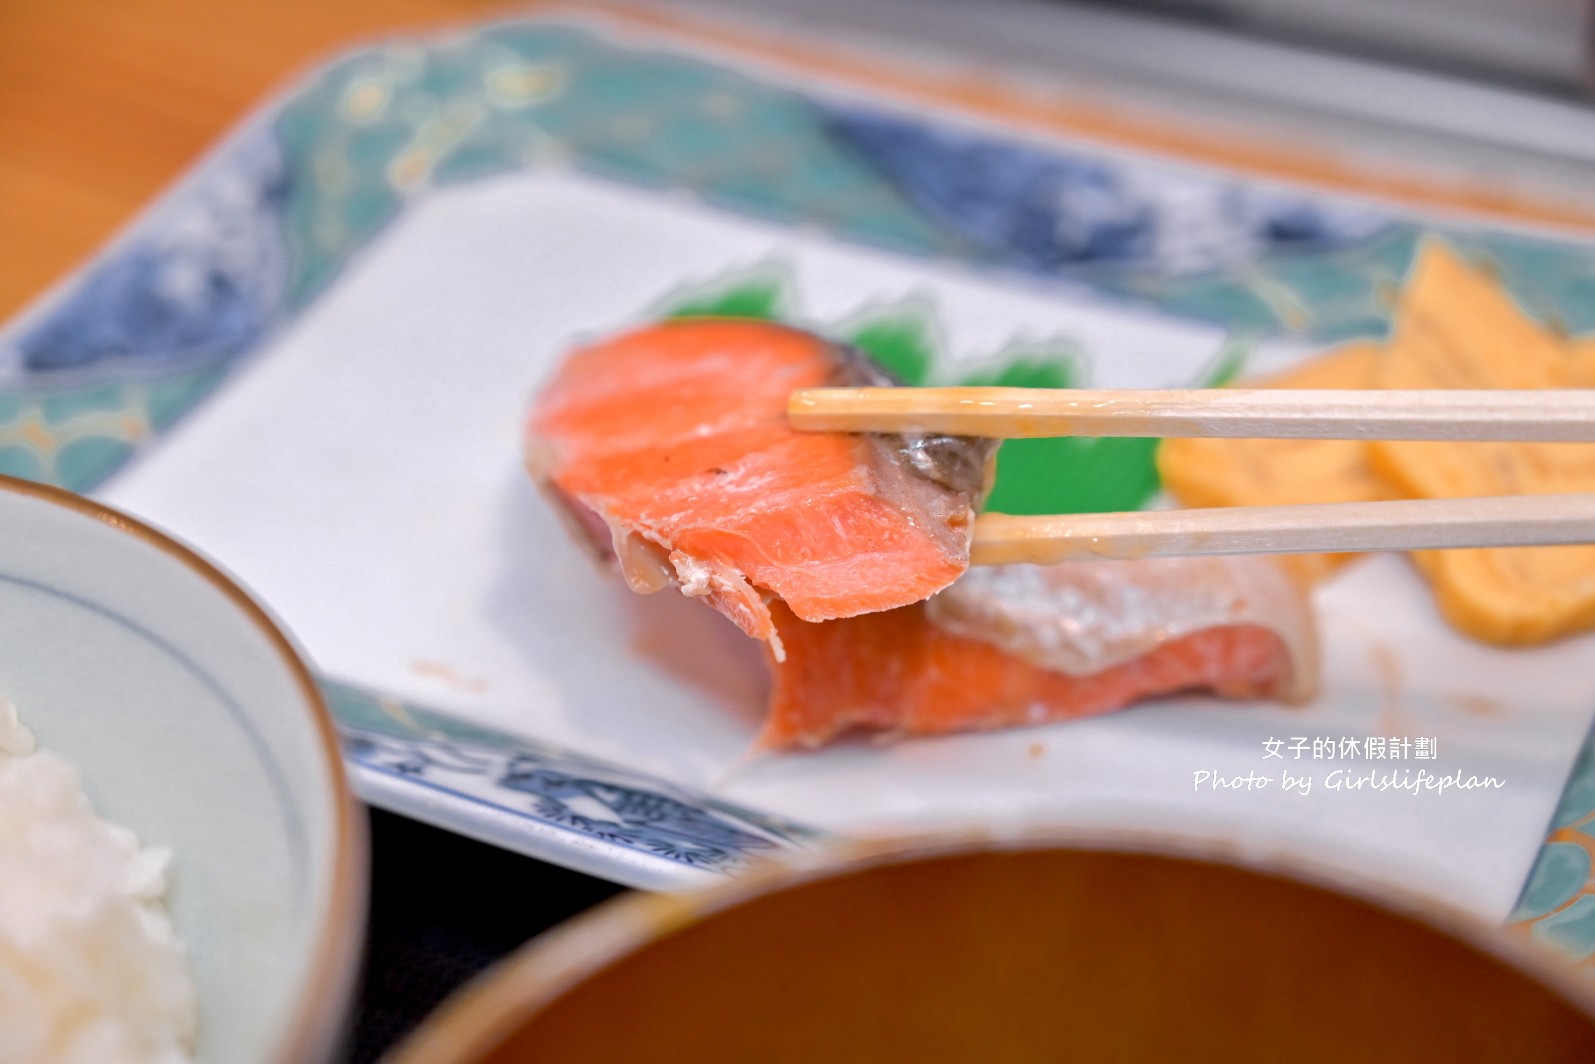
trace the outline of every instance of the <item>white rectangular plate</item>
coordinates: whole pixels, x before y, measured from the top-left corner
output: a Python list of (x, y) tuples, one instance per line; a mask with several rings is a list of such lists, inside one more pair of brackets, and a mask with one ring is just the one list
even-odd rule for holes
[[(641, 886), (676, 888), (827, 834), (960, 828), (999, 831), (1056, 821), (1197, 833), (1331, 863), (1500, 918), (1519, 896), (1591, 719), (1595, 639), (1511, 653), (1476, 645), (1444, 626), (1416, 575), (1399, 557), (1365, 559), (1317, 592), (1327, 663), (1324, 691), (1303, 709), (1177, 697), (1091, 721), (882, 746), (852, 739), (817, 753), (748, 756), (767, 684), (758, 647), (713, 613), (674, 594), (634, 597), (592, 569), (533, 490), (520, 466), (520, 425), (532, 391), (571, 344), (644, 320), (670, 292), (756, 266), (785, 272), (798, 320), (824, 327), (905, 299), (940, 326), (940, 346), (955, 365), (1020, 340), (1069, 340), (1101, 386), (1173, 386), (1203, 378), (1227, 344), (1252, 347), (1252, 368), (1278, 367), (1387, 324), (1381, 290), (1399, 280), (1424, 225), (1389, 207), (1293, 191), (1162, 161), (942, 119), (831, 87), (823, 99), (720, 60), (596, 34), (591, 26), (526, 19), (436, 41), (372, 46), (329, 65), (252, 122), (133, 232), (0, 338), (0, 470), (84, 488), (187, 539), (231, 569), (289, 624), (322, 672), (362, 792), (371, 800), (513, 848)], [(1575, 329), (1594, 255), (1582, 246), (1451, 221), (1442, 228)], [(1347, 770), (1495, 776), (1500, 789), (1417, 793), (1333, 788)], [(1432, 738), (1436, 761), (1313, 760), (1311, 739)], [(1274, 776), (1267, 790), (1200, 788), (1196, 773)], [(1314, 779), (1312, 793), (1281, 791), (1280, 772)]]

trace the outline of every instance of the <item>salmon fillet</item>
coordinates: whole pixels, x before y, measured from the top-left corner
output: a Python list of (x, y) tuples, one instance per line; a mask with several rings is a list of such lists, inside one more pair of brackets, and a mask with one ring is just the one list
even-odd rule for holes
[(781, 617), (788, 658), (775, 664), (770, 712), (758, 741), (759, 748), (818, 747), (852, 728), (904, 735), (927, 735), (1038, 724), (1104, 714), (1154, 696), (1201, 689), (1232, 698), (1277, 697), (1296, 701), (1310, 696), (1317, 683), (1317, 645), (1312, 613), (1295, 582), (1269, 558), (1247, 557), (1084, 562), (1047, 567), (1014, 566), (975, 570), (925, 604), (817, 625)]
[(799, 433), (787, 425), (789, 393), (800, 387), (892, 383), (862, 355), (801, 330), (762, 321), (705, 318), (662, 322), (579, 349), (566, 358), (536, 400), (527, 426), (526, 457), (531, 473), (604, 556), (617, 562), (633, 590), (646, 593), (672, 586), (708, 602), (753, 637), (769, 642), (777, 662), (785, 655), (772, 602), (786, 603), (781, 616), (812, 623), (914, 604), (946, 586), (967, 570), (973, 516), (991, 476), (995, 442), (954, 437)]

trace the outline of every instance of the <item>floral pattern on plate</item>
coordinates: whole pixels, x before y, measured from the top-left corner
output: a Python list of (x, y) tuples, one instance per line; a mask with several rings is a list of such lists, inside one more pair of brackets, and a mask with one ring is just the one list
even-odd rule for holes
[[(1296, 331), (1324, 341), (1382, 331), (1388, 320), (1385, 293), (1410, 263), (1419, 228), (1372, 210), (1349, 210), (1330, 197), (1262, 195), (1245, 182), (1172, 165), (1112, 163), (1061, 147), (955, 132), (922, 118), (820, 101), (797, 90), (681, 54), (616, 44), (584, 28), (547, 20), (509, 20), (454, 36), (365, 48), (335, 60), (294, 89), (227, 143), (128, 235), (58, 294), (0, 335), (0, 472), (89, 491), (214, 387), (230, 361), (256, 348), (307, 304), (418, 195), (512, 170), (576, 167), (609, 180), (686, 193), (714, 207), (827, 230), (842, 239), (916, 256), (957, 259), (1000, 270), (1068, 277), (1175, 314), (1260, 333)], [(1595, 327), (1595, 258), (1583, 246), (1458, 230), (1452, 240), (1502, 263), (1510, 285), (1572, 330)]]
[[(684, 793), (664, 781), (548, 745), (474, 725), (438, 712), (335, 681), (322, 681), (322, 689), (339, 724), (345, 752), (359, 783), (377, 775), (427, 789), (444, 799), (490, 807), (519, 818), (629, 851), (642, 866), (659, 861), (725, 875), (787, 849), (804, 849), (820, 843), (824, 836), (813, 829), (702, 796)], [(659, 874), (674, 879), (673, 869)]]

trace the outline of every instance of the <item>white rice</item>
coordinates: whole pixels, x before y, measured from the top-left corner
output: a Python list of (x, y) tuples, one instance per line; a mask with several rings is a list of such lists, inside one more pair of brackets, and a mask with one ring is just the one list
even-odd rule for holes
[(184, 1064), (191, 1061), (197, 1013), (196, 992), (185, 951), (163, 902), (170, 852), (142, 847), (131, 830), (96, 817), (73, 766), (51, 752), (36, 751), (33, 736), (19, 721), (14, 707), (0, 700), (0, 1064)]

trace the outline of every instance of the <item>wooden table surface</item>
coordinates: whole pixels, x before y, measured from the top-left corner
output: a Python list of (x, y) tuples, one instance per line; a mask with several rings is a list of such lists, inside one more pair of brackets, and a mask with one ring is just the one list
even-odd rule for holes
[(502, 0), (25, 0), (0, 0), (0, 322), (8, 318), (107, 239), (283, 80), (328, 53), (360, 39), (411, 28), (465, 21), (506, 7)]

